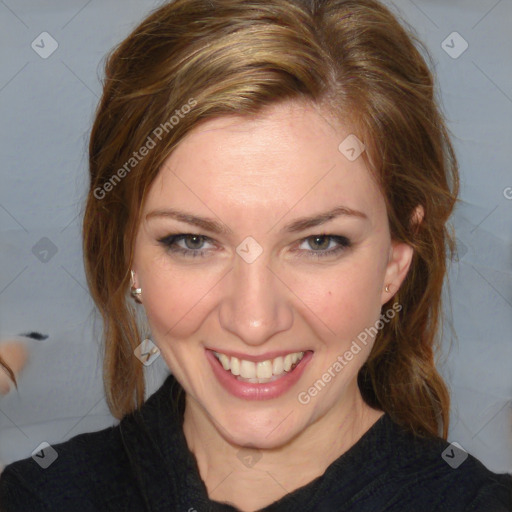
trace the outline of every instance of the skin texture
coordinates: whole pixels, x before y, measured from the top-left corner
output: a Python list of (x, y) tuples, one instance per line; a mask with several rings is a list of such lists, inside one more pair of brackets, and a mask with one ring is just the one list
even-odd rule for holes
[[(26, 363), (28, 356), (28, 350), (23, 342), (13, 340), (11, 341), (5, 341), (0, 344), (0, 356), (3, 360), (11, 369), (16, 377)], [(0, 395), (6, 395), (14, 386), (14, 384), (5, 370), (0, 367)]]
[[(5, 340), (0, 343), (0, 357), (5, 364), (8, 365), (16, 377), (28, 361), (28, 350), (24, 342), (16, 340)], [(0, 396), (6, 396), (15, 386), (14, 382), (13, 382), (5, 369), (0, 366)], [(0, 460), (0, 474), (3, 470), (4, 466)]]
[[(271, 107), (253, 119), (232, 116), (208, 121), (192, 130), (167, 160), (149, 191), (136, 240), (134, 258), (135, 286), (142, 288), (142, 299), (153, 337), (164, 359), (187, 393), (184, 432), (212, 499), (230, 502), (244, 511), (259, 509), (323, 474), (327, 466), (352, 446), (383, 414), (365, 405), (355, 380), (374, 343), (371, 339), (308, 404), (300, 404), (298, 394), (312, 386), (350, 347), (356, 336), (379, 319), (382, 305), (389, 301), (405, 278), (412, 256), (412, 248), (391, 241), (384, 199), (361, 158), (350, 162), (337, 148), (350, 133), (350, 127), (334, 123), (310, 104), (290, 102)], [(283, 395), (271, 400), (244, 400), (230, 395), (216, 380), (205, 354), (205, 347), (257, 356), (268, 352), (312, 350), (314, 355), (298, 382)], [(285, 224), (322, 213), (342, 205), (365, 214), (365, 219), (344, 214), (323, 224), (294, 233), (281, 232)], [(171, 208), (215, 220), (230, 228), (231, 234), (217, 234), (168, 217), (147, 215), (152, 212)], [(171, 252), (157, 240), (172, 234), (195, 234), (210, 237), (205, 243), (181, 240), (174, 245), (205, 250), (205, 257), (189, 257)], [(235, 250), (248, 235), (255, 239), (264, 252), (249, 264)], [(338, 247), (334, 240), (315, 243), (314, 235), (346, 236), (352, 245), (333, 255), (317, 258), (314, 254)], [(247, 465), (241, 460), (244, 453), (252, 453), (257, 462)]]

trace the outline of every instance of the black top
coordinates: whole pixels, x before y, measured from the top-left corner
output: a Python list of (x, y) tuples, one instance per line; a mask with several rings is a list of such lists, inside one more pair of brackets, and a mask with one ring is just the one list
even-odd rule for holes
[[(161, 388), (151, 396), (138, 412), (126, 416), (117, 426), (93, 433), (81, 434), (66, 442), (53, 446), (59, 457), (45, 470), (32, 458), (16, 462), (6, 467), (0, 479), (0, 509), (5, 512), (60, 511), (64, 512), (127, 511), (234, 512), (236, 508), (209, 499), (194, 456), (188, 449), (182, 428), (184, 401), (182, 397), (177, 408), (179, 383), (170, 375)], [(456, 511), (475, 512), (512, 512), (512, 476), (508, 474), (493, 474), (470, 454), (456, 469), (451, 468), (465, 458), (465, 452), (459, 452), (443, 440), (419, 438), (407, 433), (384, 414), (361, 438), (357, 443), (329, 466), (323, 475), (263, 509), (267, 512), (366, 512), (395, 511), (412, 512)], [(51, 453), (48, 448), (39, 457), (48, 456), (50, 461)]]

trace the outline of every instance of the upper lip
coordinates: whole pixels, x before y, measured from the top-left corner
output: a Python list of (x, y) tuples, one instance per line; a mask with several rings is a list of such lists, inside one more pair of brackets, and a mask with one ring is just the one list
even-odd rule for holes
[(311, 350), (307, 349), (295, 349), (284, 351), (283, 350), (277, 351), (268, 352), (260, 355), (253, 355), (245, 354), (237, 352), (221, 350), (221, 349), (208, 348), (207, 350), (210, 350), (231, 357), (235, 357), (241, 360), (245, 360), (255, 362), (259, 362), (267, 360), (271, 360), (280, 357), (284, 357), (288, 354), (302, 352), (307, 352)]

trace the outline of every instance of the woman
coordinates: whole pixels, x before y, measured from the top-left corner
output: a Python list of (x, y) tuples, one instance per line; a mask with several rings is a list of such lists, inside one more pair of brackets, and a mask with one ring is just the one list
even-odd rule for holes
[[(512, 477), (492, 473), (473, 457), (447, 441), (449, 394), (433, 363), (446, 258), (453, 245), (445, 225), (456, 201), (458, 178), (456, 159), (434, 96), (433, 77), (413, 41), (387, 9), (376, 1), (177, 0), (153, 12), (108, 58), (104, 91), (92, 131), (90, 146), (90, 187), (84, 221), (84, 254), (89, 286), (105, 324), (105, 388), (111, 410), (121, 421), (117, 427), (78, 436), (53, 448), (59, 457), (44, 470), (31, 459), (8, 465), (0, 481), (0, 503), (4, 510), (189, 510), (295, 511), (440, 510), (506, 511), (512, 508)], [(143, 365), (159, 352), (172, 372), (161, 388), (144, 403)]]

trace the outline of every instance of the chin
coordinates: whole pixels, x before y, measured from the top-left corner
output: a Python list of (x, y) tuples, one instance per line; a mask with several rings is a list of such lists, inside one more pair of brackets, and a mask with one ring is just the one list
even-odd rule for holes
[(262, 449), (274, 449), (285, 445), (300, 433), (301, 429), (293, 412), (283, 413), (290, 408), (281, 407), (276, 409), (255, 411), (237, 411), (232, 414), (223, 414), (212, 416), (219, 432), (229, 443), (242, 447), (252, 447)]

